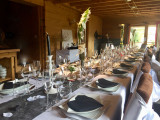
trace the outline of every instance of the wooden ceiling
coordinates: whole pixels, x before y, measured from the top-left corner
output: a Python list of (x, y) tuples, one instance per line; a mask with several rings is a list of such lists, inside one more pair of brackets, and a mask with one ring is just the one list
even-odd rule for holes
[(142, 16), (140, 17), (147, 16), (160, 15), (160, 0), (124, 0), (51, 0), (56, 4), (68, 4), (72, 7), (77, 9), (81, 11), (83, 11), (87, 9), (89, 6), (91, 9), (91, 11), (93, 15), (102, 16), (100, 17), (113, 16), (125, 17), (134, 16)]

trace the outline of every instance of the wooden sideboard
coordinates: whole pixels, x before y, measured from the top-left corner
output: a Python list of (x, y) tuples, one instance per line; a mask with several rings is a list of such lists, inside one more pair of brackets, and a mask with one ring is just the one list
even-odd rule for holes
[(0, 64), (5, 67), (7, 68), (7, 75), (5, 79), (0, 78), (0, 82), (1, 82), (9, 80), (14, 80), (15, 78), (15, 74), (17, 70), (17, 52), (20, 52), (20, 49), (8, 49), (4, 50), (0, 50)]

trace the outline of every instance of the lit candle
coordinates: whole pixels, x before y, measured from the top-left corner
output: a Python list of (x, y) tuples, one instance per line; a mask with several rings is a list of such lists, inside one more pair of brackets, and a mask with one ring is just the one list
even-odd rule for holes
[(48, 51), (48, 55), (51, 55), (50, 44), (50, 39), (48, 33), (47, 34), (47, 43)]

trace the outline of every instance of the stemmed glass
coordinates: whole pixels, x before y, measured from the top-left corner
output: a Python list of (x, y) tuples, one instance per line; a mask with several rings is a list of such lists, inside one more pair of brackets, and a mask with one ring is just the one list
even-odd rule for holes
[(44, 88), (47, 95), (47, 102), (46, 109), (48, 109), (49, 105), (49, 92), (52, 86), (52, 83), (49, 81), (48, 81), (44, 83)]
[(22, 77), (27, 80), (27, 86), (26, 84), (27, 89), (27, 93), (31, 92), (29, 90), (29, 79), (32, 75), (33, 74), (32, 71), (33, 73), (32, 66), (30, 64), (29, 65), (25, 65), (22, 67), (21, 74)]
[(66, 84), (67, 85), (63, 84), (61, 86), (60, 84), (59, 90), (59, 94), (62, 99), (67, 99), (69, 96), (70, 90), (68, 85)]
[(38, 81), (37, 77), (41, 74), (41, 66), (40, 61), (33, 61), (33, 67), (32, 65), (33, 69), (33, 76), (35, 77), (36, 81), (36, 85), (35, 85), (37, 89), (38, 84), (37, 79)]

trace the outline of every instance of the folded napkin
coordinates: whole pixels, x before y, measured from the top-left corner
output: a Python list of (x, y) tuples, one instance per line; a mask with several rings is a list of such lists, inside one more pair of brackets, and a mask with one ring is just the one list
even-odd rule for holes
[(38, 99), (42, 99), (46, 97), (44, 96), (39, 95), (35, 96), (31, 97), (31, 95), (28, 99), (27, 97), (27, 101), (33, 101)]
[(134, 67), (132, 65), (124, 64), (126, 63), (121, 63), (120, 66), (123, 67)]
[[(14, 82), (5, 82), (3, 88), (4, 89), (10, 89), (20, 87), (22, 84), (22, 82), (12, 83)], [(24, 82), (23, 85), (28, 83), (26, 82)]]
[(123, 74), (127, 73), (127, 72), (116, 69), (113, 69), (112, 73), (117, 74)]
[(119, 83), (112, 82), (107, 80), (103, 78), (101, 78), (97, 80), (99, 81), (95, 83), (97, 84), (97, 85), (103, 88), (112, 87), (119, 85), (117, 84)]
[(10, 112), (6, 113), (3, 113), (3, 117), (11, 117), (13, 114)]
[(84, 112), (94, 110), (103, 106), (103, 105), (94, 99), (86, 96), (84, 95), (78, 95), (75, 99), (74, 101), (71, 101), (67, 103), (68, 105), (68, 107), (77, 112)]

